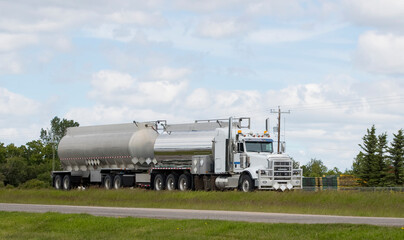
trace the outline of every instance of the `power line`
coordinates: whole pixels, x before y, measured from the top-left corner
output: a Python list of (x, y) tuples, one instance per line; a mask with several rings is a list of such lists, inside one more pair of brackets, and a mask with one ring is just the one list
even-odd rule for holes
[[(379, 105), (383, 105), (404, 103), (404, 95), (388, 95), (384, 96), (371, 98), (345, 99), (326, 100), (330, 103), (318, 103), (308, 104), (304, 103), (300, 104), (288, 104), (281, 106), (286, 107), (293, 111), (308, 111), (334, 109), (341, 109), (345, 107), (351, 107), (355, 108), (360, 107), (367, 107), (367, 106), (371, 107)], [(234, 115), (250, 115), (258, 113), (270, 113), (271, 109), (277, 108), (275, 106), (268, 107), (258, 108), (253, 110), (236, 113), (231, 113)]]

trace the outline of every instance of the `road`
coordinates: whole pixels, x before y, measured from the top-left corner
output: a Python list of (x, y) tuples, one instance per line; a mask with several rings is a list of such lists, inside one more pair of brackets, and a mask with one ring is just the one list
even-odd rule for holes
[(0, 203), (0, 211), (34, 212), (41, 213), (47, 212), (70, 213), (85, 213), (97, 216), (124, 217), (150, 218), (165, 219), (202, 219), (251, 222), (276, 223), (320, 224), (334, 224), (338, 223), (359, 224), (365, 224), (387, 226), (404, 226), (404, 218), (368, 217), (341, 216), (329, 215), (290, 214), (278, 213), (241, 212), (237, 211), (194, 210), (178, 209), (139, 208), (102, 207), (86, 206), (52, 205), (24, 204)]

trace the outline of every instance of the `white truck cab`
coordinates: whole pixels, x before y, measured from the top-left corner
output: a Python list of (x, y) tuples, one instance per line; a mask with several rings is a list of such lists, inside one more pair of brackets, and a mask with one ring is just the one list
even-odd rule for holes
[[(293, 161), (287, 154), (281, 153), (274, 153), (273, 141), (266, 132), (262, 135), (256, 134), (243, 134), (240, 130), (236, 136), (237, 151), (234, 155), (234, 173), (247, 174), (253, 181), (254, 186), (258, 189), (267, 189), (282, 190), (282, 191), (302, 188), (302, 169), (293, 169)], [(243, 187), (243, 183), (241, 183), (241, 188)]]

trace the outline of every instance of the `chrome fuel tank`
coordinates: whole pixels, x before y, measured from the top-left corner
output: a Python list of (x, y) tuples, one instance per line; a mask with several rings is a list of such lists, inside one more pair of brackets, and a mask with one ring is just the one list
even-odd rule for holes
[(212, 131), (198, 131), (176, 132), (172, 132), (171, 134), (165, 133), (158, 136), (155, 142), (154, 149), (154, 156), (158, 162), (169, 160), (192, 160), (192, 155), (209, 155), (213, 154), (213, 142), (218, 130)]

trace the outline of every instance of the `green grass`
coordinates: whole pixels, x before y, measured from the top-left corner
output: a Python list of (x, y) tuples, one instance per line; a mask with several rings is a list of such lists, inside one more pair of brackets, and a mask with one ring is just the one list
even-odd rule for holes
[(127, 218), (119, 218), (97, 217), (83, 214), (31, 213), (0, 212), (0, 239), (39, 239), (43, 240), (50, 239), (54, 240), (73, 239), (188, 239), (195, 239), (199, 240), (210, 239), (315, 239), (404, 239), (404, 231), (399, 227), (384, 227), (365, 225), (333, 224), (328, 225), (320, 224), (303, 225), (299, 224), (276, 224), (254, 223), (220, 221), (208, 220), (170, 220)]
[(394, 192), (361, 192), (339, 191), (305, 192), (296, 191), (288, 192), (268, 192), (270, 191), (246, 193), (234, 191), (216, 192), (177, 192), (163, 191), (159, 192), (139, 189), (106, 190), (93, 188), (83, 191), (76, 190), (66, 191), (59, 191), (51, 189), (30, 190), (12, 189), (0, 189), (0, 202), (7, 203), (61, 204), (68, 205), (129, 207), (162, 208), (199, 209), (268, 212), (314, 214), (321, 214), (355, 216), (396, 217), (404, 217), (404, 193)]

